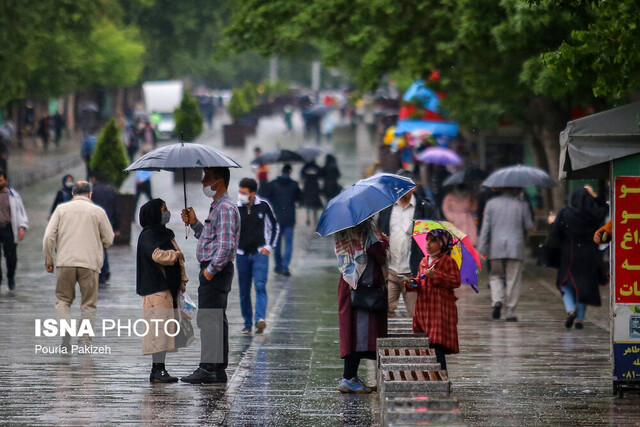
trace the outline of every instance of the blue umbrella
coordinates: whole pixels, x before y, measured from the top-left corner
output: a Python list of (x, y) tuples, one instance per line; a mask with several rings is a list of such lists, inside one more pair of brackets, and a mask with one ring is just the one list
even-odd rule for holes
[(405, 194), (416, 186), (412, 179), (389, 173), (379, 173), (369, 178), (361, 180), (343, 191), (328, 202), (319, 220), (316, 232), (323, 237), (354, 226), (364, 221), (394, 203)]

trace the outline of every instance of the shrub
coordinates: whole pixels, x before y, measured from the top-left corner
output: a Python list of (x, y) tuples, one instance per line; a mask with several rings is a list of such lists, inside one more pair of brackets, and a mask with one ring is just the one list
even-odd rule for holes
[(120, 138), (121, 131), (113, 117), (104, 127), (99, 135), (95, 150), (90, 161), (90, 169), (101, 173), (101, 177), (103, 181), (119, 188), (126, 178), (128, 173), (123, 170), (129, 165), (125, 147)]
[(238, 123), (244, 115), (250, 112), (251, 108), (248, 104), (245, 97), (244, 90), (238, 89), (234, 89), (233, 94), (228, 106), (227, 110), (229, 114), (232, 118), (234, 123)]
[(247, 104), (249, 108), (249, 112), (253, 108), (258, 105), (258, 92), (255, 86), (250, 82), (246, 81), (243, 85), (241, 89), (244, 95)]
[(176, 124), (174, 134), (182, 140), (185, 141), (193, 141), (199, 136), (203, 128), (203, 119), (198, 107), (197, 100), (186, 91), (184, 91), (182, 100), (179, 108), (174, 111), (174, 117)]

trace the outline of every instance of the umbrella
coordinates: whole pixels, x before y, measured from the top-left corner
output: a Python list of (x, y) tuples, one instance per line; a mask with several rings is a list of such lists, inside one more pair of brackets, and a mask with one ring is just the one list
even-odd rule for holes
[(182, 169), (183, 175), (183, 186), (185, 210), (187, 207), (187, 202), (185, 169), (193, 169), (217, 167), (237, 168), (241, 167), (236, 162), (218, 150), (201, 144), (181, 142), (164, 146), (154, 150), (144, 155), (130, 165), (124, 170), (129, 171), (141, 170), (154, 171), (166, 170), (175, 172), (178, 169)]
[(485, 171), (478, 169), (473, 168), (457, 172), (453, 174), (444, 181), (442, 185), (447, 186), (469, 183), (480, 181), (487, 177), (487, 173)]
[(339, 194), (328, 202), (319, 220), (316, 232), (323, 237), (357, 225), (394, 203), (415, 186), (414, 182), (408, 178), (388, 173), (379, 173), (371, 177), (359, 181)]
[(307, 146), (299, 148), (296, 152), (296, 153), (303, 157), (305, 162), (309, 162), (313, 160), (325, 151), (317, 147)]
[(462, 160), (458, 154), (454, 151), (450, 149), (441, 147), (429, 147), (421, 152), (417, 157), (418, 160), (425, 163), (429, 163), (438, 164), (444, 166), (452, 165), (457, 166), (462, 164)]
[(451, 233), (454, 238), (454, 246), (451, 251), (450, 255), (456, 262), (460, 270), (461, 283), (468, 284), (478, 293), (477, 285), (478, 283), (478, 271), (481, 267), (480, 257), (478, 253), (471, 243), (470, 238), (451, 223), (446, 221), (416, 220), (414, 223), (413, 238), (426, 256), (428, 255), (426, 247), (427, 237), (427, 233), (434, 229), (443, 229)]
[(538, 168), (520, 165), (501, 168), (490, 174), (488, 178), (484, 181), (482, 185), (488, 187), (524, 187), (528, 186), (551, 187), (557, 185), (544, 170)]
[(82, 104), (80, 108), (81, 111), (94, 112), (99, 112), (99, 108), (97, 104), (93, 102), (89, 101), (87, 101)]
[(268, 164), (282, 162), (306, 162), (305, 158), (299, 154), (293, 151), (284, 149), (277, 149), (272, 151), (266, 152), (256, 157), (252, 162), (252, 164)]
[(303, 116), (313, 116), (322, 117), (328, 113), (329, 112), (333, 110), (333, 107), (326, 106), (322, 105), (318, 105), (310, 108), (303, 111)]

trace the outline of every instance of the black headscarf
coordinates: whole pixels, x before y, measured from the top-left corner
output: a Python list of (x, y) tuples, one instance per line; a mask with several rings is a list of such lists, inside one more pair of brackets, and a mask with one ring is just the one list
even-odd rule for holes
[(143, 228), (141, 235), (145, 234), (145, 240), (155, 247), (160, 247), (175, 238), (174, 232), (161, 224), (162, 218), (162, 206), (166, 203), (161, 199), (157, 198), (148, 202), (141, 207), (139, 217), (140, 224)]
[(602, 198), (594, 197), (584, 188), (578, 188), (571, 194), (569, 205), (561, 211), (558, 218), (560, 224), (565, 230), (571, 234), (593, 234), (598, 227), (602, 224), (608, 212), (608, 207)]

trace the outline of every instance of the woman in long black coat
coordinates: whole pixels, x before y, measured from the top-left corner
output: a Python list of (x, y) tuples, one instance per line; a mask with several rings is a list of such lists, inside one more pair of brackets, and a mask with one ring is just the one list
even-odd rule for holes
[(325, 160), (325, 164), (322, 168), (321, 173), (324, 183), (322, 190), (323, 193), (327, 202), (336, 196), (342, 191), (342, 187), (338, 181), (341, 175), (336, 159), (332, 154), (327, 154)]
[(597, 245), (593, 241), (593, 234), (603, 223), (608, 211), (608, 206), (602, 198), (596, 196), (589, 185), (574, 191), (571, 196), (569, 205), (562, 209), (558, 214), (551, 228), (548, 242), (560, 246), (560, 258), (556, 284), (561, 293), (567, 313), (565, 324), (566, 328), (571, 328), (574, 322), (576, 329), (582, 329), (586, 311), (586, 305), (601, 306), (599, 286), (606, 283), (607, 277), (602, 257)]
[(306, 207), (307, 213), (307, 218), (306, 223), (310, 226), (310, 214), (313, 212), (314, 223), (317, 223), (317, 210), (323, 208), (323, 204), (320, 195), (321, 191), (320, 187), (319, 178), (321, 174), (321, 168), (316, 164), (315, 159), (305, 164), (301, 171), (301, 177), (303, 181), (303, 191), (302, 204)]
[(171, 327), (176, 319), (176, 312), (179, 292), (184, 292), (187, 279), (184, 268), (184, 258), (176, 242), (174, 233), (165, 226), (169, 222), (170, 214), (164, 201), (160, 199), (153, 199), (140, 208), (140, 223), (143, 228), (138, 240), (137, 253), (137, 275), (136, 290), (137, 294), (143, 297), (143, 312), (145, 320), (152, 326), (151, 319), (163, 319), (162, 323), (158, 325), (158, 334), (154, 327), (143, 337), (143, 354), (150, 354), (152, 358), (152, 369), (149, 381), (166, 383), (178, 381), (178, 378), (169, 375), (166, 370), (165, 363), (166, 353), (176, 351), (174, 338), (165, 332), (165, 323)]

